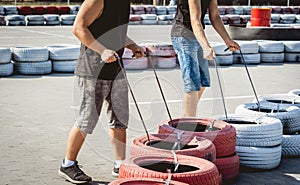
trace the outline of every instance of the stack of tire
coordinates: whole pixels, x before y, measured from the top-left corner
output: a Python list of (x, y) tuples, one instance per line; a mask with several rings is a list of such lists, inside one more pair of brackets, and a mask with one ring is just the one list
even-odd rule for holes
[[(136, 137), (133, 141), (130, 147), (130, 158), (126, 159), (122, 164), (119, 171), (119, 179), (128, 178), (147, 178), (151, 178), (151, 179), (166, 183), (172, 179), (173, 180), (192, 185), (205, 184), (209, 184), (216, 185), (220, 184), (221, 180), (217, 167), (214, 164), (216, 157), (216, 151), (212, 142), (204, 138), (195, 136), (191, 137), (186, 135), (178, 138), (176, 134), (151, 134), (148, 141), (147, 136)], [(140, 173), (135, 173), (137, 171)]]
[(25, 16), (21, 15), (7, 15), (6, 17), (7, 25), (12, 26), (17, 26), (24, 25), (26, 24), (25, 20)]
[(59, 6), (57, 7), (58, 11), (57, 13), (60, 15), (65, 14), (70, 14), (70, 7), (68, 6)]
[(60, 25), (60, 19), (59, 15), (55, 14), (44, 14), (43, 16), (45, 21), (45, 25), (51, 26)]
[(233, 114), (226, 117), (228, 118), (218, 118), (227, 122), (231, 125), (235, 127), (236, 131), (236, 153), (238, 154), (240, 161), (240, 165), (243, 166), (256, 169), (272, 169), (276, 167), (280, 164), (281, 158), (281, 151), (282, 129), (282, 125), (279, 119), (272, 118), (265, 116), (254, 116), (245, 115)]
[(32, 10), (30, 6), (21, 6), (17, 7), (17, 8), (19, 16), (20, 15), (31, 15), (32, 14)]
[(261, 62), (264, 63), (280, 63), (284, 62), (284, 46), (283, 42), (278, 41), (262, 40), (257, 41), (257, 42), (259, 46), (259, 51), (261, 55)]
[[(292, 121), (290, 121), (285, 123), (283, 127), (283, 131), (284, 135), (282, 137), (282, 156), (286, 157), (295, 156), (300, 156), (300, 139), (299, 135), (300, 131), (300, 119)], [(295, 92), (298, 90), (293, 90), (286, 94), (281, 94), (267, 95), (261, 96), (259, 97), (259, 101), (264, 103), (265, 102), (273, 104), (280, 108), (280, 107), (284, 105), (295, 106), (299, 108), (300, 108), (300, 96)], [(289, 119), (293, 120), (291, 118), (299, 116), (300, 115), (295, 115)], [(298, 114), (300, 114), (300, 111), (298, 111)]]
[(55, 6), (46, 6), (44, 7), (45, 13), (46, 14), (57, 14), (58, 12), (58, 8)]
[(156, 10), (155, 6), (149, 5), (145, 6), (144, 5), (145, 10), (145, 14), (156, 14)]
[(177, 7), (175, 6), (168, 6), (166, 7), (167, 9), (167, 14), (170, 15), (175, 15), (176, 13), (176, 11)]
[(136, 15), (146, 14), (145, 9), (145, 7), (136, 5), (137, 6), (131, 6), (132, 9), (132, 13)]
[(284, 47), (285, 57), (285, 61), (290, 62), (300, 62), (300, 41), (283, 41)]
[(78, 45), (67, 45), (60, 44), (56, 45), (49, 45), (45, 47), (49, 50), (49, 57), (52, 62), (53, 70), (55, 72), (65, 72), (69, 73), (70, 72), (74, 72), (76, 66), (80, 51), (80, 46)]
[(167, 10), (166, 6), (158, 6), (154, 7), (156, 8), (156, 14), (159, 15), (166, 15), (167, 14)]
[(181, 133), (182, 136), (192, 137), (196, 136), (205, 138), (213, 142), (216, 149), (216, 160), (215, 164), (219, 170), (221, 174), (224, 181), (234, 181), (238, 177), (239, 171), (239, 165), (240, 165), (238, 156), (235, 152), (236, 140), (236, 131), (234, 127), (223, 121), (206, 118), (205, 119), (191, 118), (180, 118), (178, 119), (174, 119), (171, 121), (166, 121), (159, 124), (159, 134), (164, 134)]
[(0, 26), (5, 25), (6, 25), (6, 21), (4, 16), (0, 15)]
[(29, 26), (43, 26), (45, 21), (44, 18), (44, 16), (42, 15), (27, 15), (26, 18), (26, 25)]
[(140, 15), (142, 20), (141, 19), (141, 24), (146, 25), (153, 25), (157, 24), (157, 15), (155, 14), (142, 14)]
[(5, 15), (18, 15), (18, 11), (16, 6), (3, 6), (5, 11)]
[(280, 23), (283, 24), (293, 24), (295, 22), (296, 18), (294, 14), (281, 14), (280, 17)]
[(129, 49), (125, 48), (124, 53), (122, 57), (123, 62), (124, 66), (125, 69), (136, 70), (143, 70), (148, 68), (148, 61), (147, 57), (137, 58), (134, 57), (132, 51)]
[(271, 24), (275, 24), (279, 23), (281, 18), (279, 17), (281, 17), (280, 14), (271, 14)]
[(47, 74), (51, 73), (52, 69), (52, 64), (50, 60), (49, 61), (49, 56), (48, 49), (44, 47), (13, 47), (12, 50), (13, 61), (16, 73), (18, 74), (27, 75), (38, 75)]
[(145, 43), (144, 46), (146, 46), (147, 49), (150, 56), (150, 60), (155, 68), (166, 69), (171, 69), (176, 67), (177, 59), (176, 54), (172, 45), (163, 43)]
[[(214, 50), (216, 54), (216, 60), (215, 60), (217, 65), (224, 66), (228, 66), (233, 64), (233, 58), (232, 51), (229, 50), (225, 51), (226, 48), (227, 50), (227, 46), (223, 43), (215, 43), (217, 42), (211, 44), (211, 45)], [(214, 61), (209, 61), (209, 65), (213, 66), (216, 64), (212, 63)]]
[(5, 10), (3, 6), (0, 6), (0, 15), (5, 15)]
[(9, 76), (13, 74), (13, 64), (11, 62), (11, 50), (8, 48), (0, 48), (0, 77), (2, 77)]
[(61, 21), (60, 19), (61, 22), (61, 25), (73, 25), (76, 17), (76, 15), (70, 14), (63, 14), (65, 15), (61, 15), (60, 17)]
[(44, 12), (45, 10), (43, 6), (33, 6), (32, 9), (32, 14), (35, 15), (42, 15), (46, 12)]
[(157, 18), (157, 24), (160, 25), (171, 25), (173, 21), (174, 17), (174, 14), (169, 14), (167, 15), (158, 15)]
[(69, 5), (70, 10), (70, 14), (72, 14), (77, 15), (78, 11), (79, 11), (80, 7), (79, 5)]
[[(237, 41), (241, 48), (241, 51), (243, 55), (243, 59), (240, 51), (233, 51), (233, 64), (243, 64), (244, 61), (247, 64), (259, 64), (260, 62), (260, 56), (258, 43), (254, 41)], [(244, 59), (245, 61), (241, 60)]]
[(129, 20), (129, 24), (132, 25), (137, 25), (141, 24), (142, 19), (141, 15), (130, 14)]

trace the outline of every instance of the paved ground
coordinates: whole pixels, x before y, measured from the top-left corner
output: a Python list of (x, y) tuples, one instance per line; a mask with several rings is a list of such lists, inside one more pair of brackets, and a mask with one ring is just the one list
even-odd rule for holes
[[(77, 91), (73, 83), (74, 76), (70, 74), (61, 74), (57, 73), (44, 76), (22, 76), (18, 75), (0, 79), (0, 157), (1, 173), (0, 184), (14, 185), (70, 184), (57, 176), (57, 171), (61, 161), (64, 156), (68, 131), (72, 127), (75, 117), (73, 109), (76, 104)], [(107, 117), (102, 113), (94, 134), (89, 136), (79, 155), (79, 160), (86, 172), (94, 178), (93, 184), (107, 184), (116, 178), (111, 177), (112, 155), (107, 133)], [(142, 70), (140, 71), (128, 71), (128, 76), (150, 133), (156, 133), (158, 123), (168, 118), (164, 107), (151, 70)], [(274, 65), (261, 64), (256, 66), (249, 66), (249, 70), (258, 94), (270, 94), (285, 93), (292, 89), (299, 88), (300, 73), (300, 63), (285, 63)], [(49, 44), (66, 43), (79, 43), (71, 33), (71, 27), (0, 27), (0, 46), (11, 47), (18, 45), (45, 46)], [(300, 161), (298, 157), (293, 159), (283, 159), (279, 167), (268, 171), (260, 172), (241, 170), (237, 184), (243, 185), (282, 184), (295, 185), (300, 183)], [(233, 113), (236, 106), (243, 103), (252, 102), (254, 97), (244, 67), (239, 65), (227, 67), (221, 67), (220, 72), (226, 98), (226, 104), (229, 113)], [(180, 70), (176, 68), (171, 70), (157, 70), (172, 116), (176, 118), (182, 116), (182, 83), (180, 77)], [(198, 117), (208, 117), (222, 114), (223, 112), (216, 76), (215, 69), (211, 67), (212, 88), (207, 89), (199, 106)], [(130, 36), (138, 42), (152, 41), (163, 42), (169, 42), (169, 34), (170, 26), (130, 26), (129, 31)], [(143, 129), (135, 108), (131, 102), (130, 109), (130, 122), (128, 138), (128, 144), (134, 138), (144, 134)], [(221, 39), (208, 27), (207, 32), (210, 41), (217, 41)]]

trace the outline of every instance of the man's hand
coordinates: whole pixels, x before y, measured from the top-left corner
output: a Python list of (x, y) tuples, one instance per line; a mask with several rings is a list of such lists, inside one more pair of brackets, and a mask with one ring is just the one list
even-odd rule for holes
[(226, 44), (230, 51), (240, 50), (240, 48), (239, 44), (234, 41), (231, 39), (227, 41), (226, 40)]
[(111, 63), (117, 61), (119, 58), (118, 54), (114, 51), (109, 49), (106, 49), (102, 52), (101, 57), (102, 61), (104, 61), (106, 63)]
[(214, 52), (213, 48), (209, 47), (203, 47), (203, 58), (207, 60), (215, 60), (216, 56), (215, 51)]
[(146, 53), (143, 47), (136, 45), (133, 46), (129, 49), (131, 49), (134, 56), (134, 57), (139, 58), (147, 56), (146, 55)]

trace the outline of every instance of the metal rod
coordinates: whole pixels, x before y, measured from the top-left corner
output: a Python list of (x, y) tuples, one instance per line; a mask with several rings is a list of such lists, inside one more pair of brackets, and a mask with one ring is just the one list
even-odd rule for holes
[(227, 120), (228, 120), (228, 116), (226, 107), (225, 102), (225, 100), (223, 92), (221, 83), (218, 70), (216, 62), (216, 60), (214, 60), (214, 63), (215, 67), (218, 80), (220, 90), (222, 98), (223, 106), (226, 119)]
[(127, 85), (129, 89), (134, 102), (140, 118), (146, 134), (147, 136), (147, 140), (148, 138), (149, 145), (151, 145), (150, 141), (150, 137), (148, 132), (143, 118), (139, 108), (133, 92), (127, 77), (126, 72), (118, 56), (115, 56), (115, 57), (117, 60), (121, 68), (121, 70), (123, 74), (126, 81)]
[(243, 51), (239, 50), (241, 55), (241, 57), (243, 61), (247, 74), (253, 90), (257, 103), (259, 112), (260, 112), (260, 103), (258, 99), (258, 97), (253, 84), (249, 71), (247, 67), (247, 65), (242, 52)]
[(149, 53), (146, 53), (146, 54), (148, 58), (149, 64), (150, 62), (151, 67), (153, 70), (157, 83), (159, 87), (160, 91), (161, 94), (166, 108), (170, 121), (172, 121), (172, 118), (167, 104), (162, 88), (156, 72), (155, 68), (149, 55)]

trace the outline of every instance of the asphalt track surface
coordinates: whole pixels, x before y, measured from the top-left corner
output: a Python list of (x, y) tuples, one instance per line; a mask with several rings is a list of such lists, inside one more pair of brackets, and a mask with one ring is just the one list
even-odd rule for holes
[[(78, 92), (73, 82), (75, 75), (64, 73), (53, 73), (49, 75), (33, 76), (14, 75), (6, 78), (0, 78), (0, 161), (0, 184), (23, 185), (57, 184), (61, 185), (70, 184), (57, 175), (57, 171), (64, 156), (68, 133), (74, 122), (75, 117), (76, 99)], [(83, 170), (95, 180), (90, 184), (107, 184), (116, 179), (111, 174), (113, 155), (108, 137), (107, 117), (103, 112), (94, 133), (88, 137), (78, 157), (79, 163), (83, 165)], [(156, 133), (159, 123), (168, 118), (163, 102), (152, 71), (153, 70), (127, 70), (128, 77), (138, 102), (149, 133)], [(0, 47), (29, 46), (44, 46), (52, 44), (79, 44), (78, 40), (72, 35), (70, 26), (40, 27), (7, 27), (0, 27)], [(280, 64), (263, 64), (248, 66), (257, 94), (283, 94), (293, 89), (299, 89), (300, 73), (300, 63), (282, 63)], [(243, 185), (293, 185), (300, 184), (300, 158), (284, 158), (276, 169), (264, 171), (251, 171), (247, 169), (242, 169), (236, 184)], [(228, 113), (233, 113), (237, 105), (254, 101), (254, 96), (243, 64), (219, 68)], [(182, 94), (183, 94), (180, 70), (177, 68), (173, 69), (157, 70), (158, 75), (173, 118), (182, 117)], [(197, 117), (209, 117), (223, 114), (223, 107), (214, 67), (210, 67), (211, 81), (212, 86), (206, 90), (200, 102), (197, 113)], [(129, 36), (138, 43), (147, 42), (161, 42), (170, 43), (170, 26), (139, 26), (129, 26)], [(143, 128), (132, 100), (130, 98), (130, 121), (128, 131), (128, 149), (130, 143), (135, 137), (144, 135)], [(220, 41), (220, 38), (209, 25), (206, 30), (209, 41)]]

